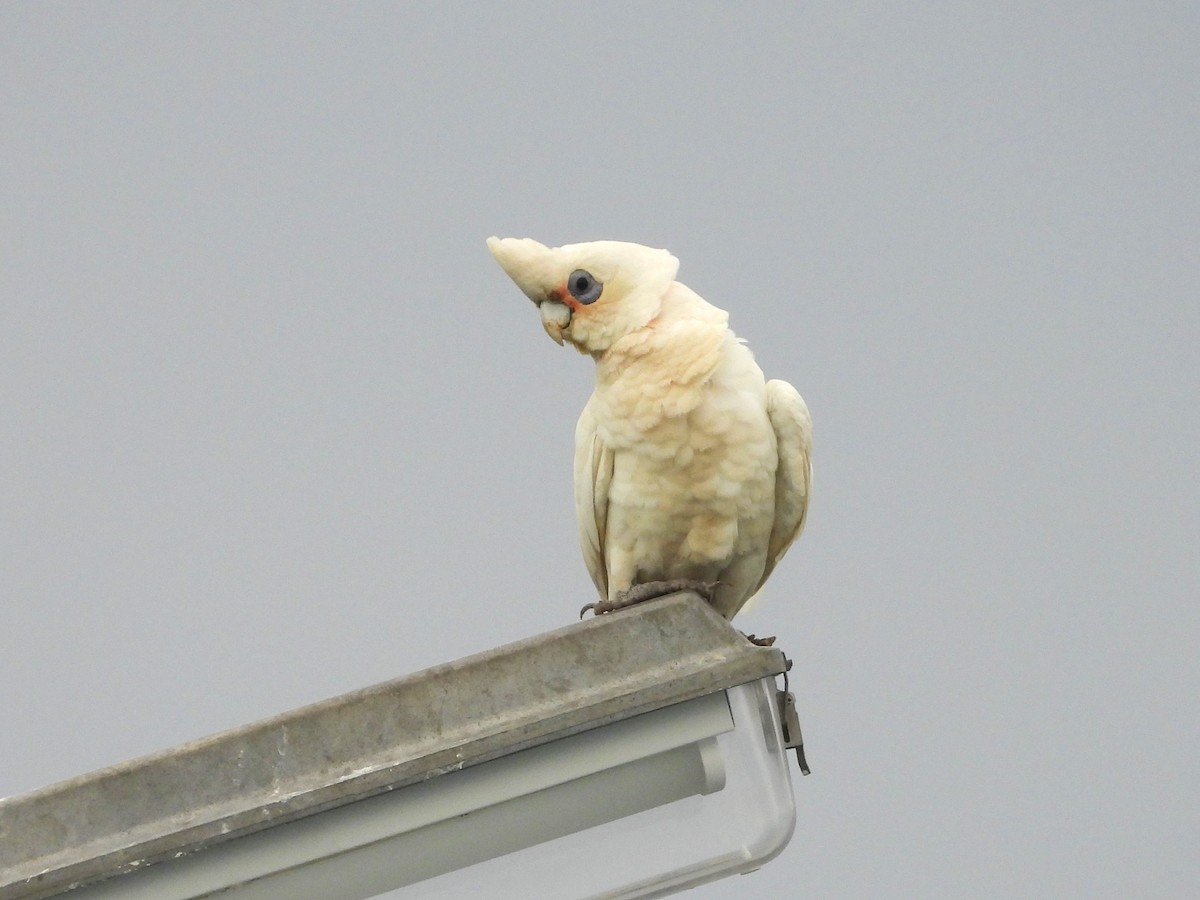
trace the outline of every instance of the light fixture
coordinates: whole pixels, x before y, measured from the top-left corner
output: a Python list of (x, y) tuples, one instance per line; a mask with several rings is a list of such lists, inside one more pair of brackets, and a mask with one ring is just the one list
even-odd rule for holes
[(676, 595), (402, 678), (0, 803), (0, 900), (32, 900), (64, 894), (67, 900), (275, 900), (359, 900), (403, 887), (399, 897), (648, 898), (761, 865), (787, 844), (795, 815), (774, 678), (785, 666), (780, 651), (752, 645), (694, 595)]

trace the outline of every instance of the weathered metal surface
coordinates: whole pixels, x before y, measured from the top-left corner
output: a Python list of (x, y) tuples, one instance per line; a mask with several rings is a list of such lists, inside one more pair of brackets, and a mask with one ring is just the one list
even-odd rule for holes
[(678, 594), (393, 680), (0, 802), (0, 900), (39, 900), (79, 885), (384, 792), (600, 725), (782, 672), (785, 658), (778, 649), (754, 646), (694, 594)]

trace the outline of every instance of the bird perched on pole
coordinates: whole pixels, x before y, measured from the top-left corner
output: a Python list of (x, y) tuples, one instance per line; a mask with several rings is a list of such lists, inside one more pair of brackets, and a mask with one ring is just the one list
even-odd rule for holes
[(574, 468), (576, 510), (582, 554), (601, 601), (588, 605), (597, 615), (676, 590), (697, 590), (726, 618), (732, 618), (760, 588), (805, 525), (811, 481), (811, 416), (800, 394), (784, 380), (766, 381), (750, 351), (728, 327), (728, 315), (674, 279), (680, 262), (668, 251), (625, 242), (603, 241), (548, 247), (534, 240), (491, 237), (487, 245), (503, 269), (538, 308), (544, 330), (560, 345), (568, 343), (595, 360), (596, 386), (576, 425)]

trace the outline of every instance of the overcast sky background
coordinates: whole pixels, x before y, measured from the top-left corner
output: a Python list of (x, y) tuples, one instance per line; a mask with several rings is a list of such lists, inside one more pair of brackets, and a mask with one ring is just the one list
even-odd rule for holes
[(823, 4), (329, 5), (4, 3), (0, 20), (0, 797), (569, 623), (593, 592), (577, 549), (571, 492), (572, 427), (593, 382), (590, 361), (547, 340), (535, 312), (486, 252), (487, 235), (531, 236), (552, 244), (609, 237), (667, 247), (682, 260), (680, 279), (726, 310), (768, 374), (796, 383), (814, 412), (816, 484), (808, 531), (776, 572), (745, 630), (774, 634), (792, 657), (813, 776), (796, 782), (799, 820), (793, 843), (762, 872), (697, 889), (694, 897), (1183, 896), (1198, 889), (1200, 414), (1200, 8), (1194, 3)]

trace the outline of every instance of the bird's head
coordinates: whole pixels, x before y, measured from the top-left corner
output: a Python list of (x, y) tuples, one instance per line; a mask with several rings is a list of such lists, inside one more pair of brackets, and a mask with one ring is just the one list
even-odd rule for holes
[(663, 297), (673, 282), (680, 263), (670, 252), (633, 243), (606, 241), (571, 244), (551, 249), (534, 240), (490, 237), (487, 244), (494, 257), (523, 292), (538, 305), (544, 330), (560, 345), (567, 340), (581, 352), (598, 357), (623, 336), (645, 326), (659, 314)]

